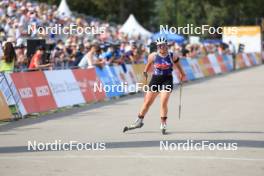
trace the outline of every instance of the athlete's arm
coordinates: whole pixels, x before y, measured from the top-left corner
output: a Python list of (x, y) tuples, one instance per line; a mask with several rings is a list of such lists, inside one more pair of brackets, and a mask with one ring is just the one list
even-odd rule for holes
[(144, 69), (144, 72), (148, 72), (153, 63), (154, 59), (155, 53), (151, 53), (148, 57), (148, 61)]
[(151, 53), (148, 57), (148, 61), (144, 69), (144, 73), (143, 71), (144, 76), (146, 79), (147, 81), (148, 74), (147, 74), (153, 63), (154, 59), (155, 53)]
[(184, 70), (183, 72), (182, 66), (181, 66), (179, 61), (180, 59), (180, 57), (176, 55), (173, 55), (173, 60), (174, 66), (175, 64), (180, 73), (180, 80), (182, 81), (184, 79), (185, 75)]
[(44, 69), (50, 66), (52, 65), (50, 63), (46, 64), (41, 64), (40, 59), (42, 58), (37, 59), (39, 60), (35, 60), (35, 65), (37, 69)]

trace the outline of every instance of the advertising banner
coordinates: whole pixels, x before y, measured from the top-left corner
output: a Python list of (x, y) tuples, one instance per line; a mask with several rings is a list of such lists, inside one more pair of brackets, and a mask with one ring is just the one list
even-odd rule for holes
[(242, 57), (246, 66), (249, 67), (252, 65), (251, 62), (248, 57), (246, 53), (244, 53), (243, 52)]
[(216, 58), (217, 56), (217, 60), (221, 69), (221, 72), (224, 73), (228, 71), (228, 70), (225, 63), (224, 62), (222, 55), (217, 55)]
[(250, 60), (252, 64), (253, 65), (257, 65), (258, 64), (254, 53), (248, 53), (247, 55)]
[(112, 66), (113, 70), (114, 69), (118, 79), (119, 79), (120, 83), (121, 83), (126, 86), (128, 87), (124, 89), (124, 93), (127, 94), (128, 94), (130, 89), (132, 88), (133, 92), (135, 91), (135, 86), (134, 88), (130, 86), (132, 85), (128, 83), (130, 83), (129, 80), (130, 82), (129, 78), (130, 80), (129, 76), (128, 79), (125, 73), (121, 67), (122, 66)]
[(96, 67), (96, 73), (99, 77), (103, 84), (104, 90), (105, 88), (106, 96), (110, 98), (113, 97), (124, 95), (123, 88), (119, 79), (116, 73), (115, 72), (114, 68), (109, 66), (104, 66), (106, 67), (100, 68)]
[(100, 91), (97, 89), (95, 89), (95, 85), (99, 85), (102, 83), (96, 75), (95, 68), (90, 68), (88, 69), (76, 69), (72, 70), (73, 74), (79, 85), (84, 98), (85, 98), (86, 102), (100, 101), (101, 100), (105, 99), (106, 95), (103, 89)]
[(216, 74), (207, 56), (203, 56), (205, 57), (201, 57), (203, 58), (201, 59), (203, 64), (206, 68), (207, 69), (210, 76), (215, 75)]
[(236, 68), (239, 68), (237, 69), (242, 68), (246, 67), (246, 65), (242, 57), (242, 54), (240, 53), (236, 55)]
[(192, 68), (188, 62), (186, 58), (182, 58), (181, 60), (180, 58), (180, 63), (186, 75), (188, 81), (189, 80), (194, 80), (195, 78)]
[(196, 79), (200, 78), (204, 77), (204, 76), (198, 63), (196, 58), (192, 59), (190, 58), (186, 58), (189, 64), (192, 68), (195, 78), (198, 78)]
[(233, 69), (233, 57), (231, 55), (223, 54), (222, 56), (224, 64), (225, 64), (228, 71), (232, 71)]
[(245, 53), (246, 56), (249, 61), (251, 66), (252, 66), (256, 65), (256, 61), (251, 55), (251, 53)]
[(14, 83), (18, 91), (23, 104), (28, 114), (29, 113), (42, 112), (57, 108), (57, 106), (53, 97), (46, 79), (44, 73), (39, 71), (34, 71), (36, 72), (24, 72), (12, 73), (11, 76)]
[(264, 63), (264, 52), (262, 52), (262, 56), (260, 53), (256, 53), (256, 51), (254, 54), (257, 60), (258, 64), (261, 64), (263, 60)]
[(137, 90), (135, 88), (137, 81), (136, 77), (131, 65), (130, 64), (126, 64), (126, 70), (125, 72), (121, 66), (116, 66), (112, 67), (114, 68), (118, 78), (119, 78), (120, 82), (127, 85), (126, 93), (136, 92)]
[(19, 110), (22, 116), (26, 115), (27, 113), (22, 102), (20, 97), (14, 84), (9, 73), (0, 73), (0, 89), (8, 105), (13, 105), (17, 104)]
[(85, 103), (85, 100), (81, 92), (79, 85), (74, 76), (71, 70), (55, 70), (51, 71), (44, 71), (44, 73), (48, 82), (50, 88), (56, 103), (58, 107), (62, 107), (67, 106), (78, 104)]
[(131, 85), (135, 85), (137, 83), (137, 79), (134, 71), (131, 64), (126, 64), (127, 70), (127, 72), (125, 72), (125, 75), (130, 86)]
[[(9, 88), (8, 82), (5, 78), (5, 75), (10, 75), (8, 74), (0, 73), (0, 89), (2, 93), (5, 98), (6, 101), (8, 105), (14, 105), (15, 103), (14, 99), (13, 98), (11, 90)], [(12, 79), (10, 82), (13, 84)]]
[(210, 76), (209, 70), (207, 68), (205, 63), (204, 65), (203, 58), (201, 57), (197, 59), (197, 60), (202, 72), (203, 72), (203, 74), (205, 77)]
[(145, 78), (143, 74), (144, 69), (145, 65), (143, 64), (133, 64), (132, 66), (136, 79), (138, 83), (146, 84)]
[(7, 104), (3, 95), (1, 91), (0, 92), (0, 120), (2, 120), (11, 119), (12, 115), (9, 109), (8, 104)]
[(211, 64), (213, 69), (215, 70), (213, 71), (217, 74), (220, 74), (221, 73), (221, 69), (216, 58), (215, 54), (208, 54), (208, 58)]

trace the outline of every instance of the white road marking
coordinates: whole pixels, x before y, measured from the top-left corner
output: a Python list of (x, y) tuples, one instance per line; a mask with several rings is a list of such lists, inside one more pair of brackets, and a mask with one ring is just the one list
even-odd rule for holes
[(45, 156), (0, 156), (0, 160), (4, 160), (21, 159), (21, 160), (26, 159), (94, 159), (98, 158), (113, 159), (121, 159), (125, 158), (130, 159), (139, 159), (137, 158), (146, 159), (188, 159), (207, 160), (227, 160), (246, 161), (264, 161), (264, 158), (256, 158), (236, 157), (225, 157), (205, 156), (207, 157), (201, 156), (172, 156), (152, 155), (56, 155), (47, 155)]

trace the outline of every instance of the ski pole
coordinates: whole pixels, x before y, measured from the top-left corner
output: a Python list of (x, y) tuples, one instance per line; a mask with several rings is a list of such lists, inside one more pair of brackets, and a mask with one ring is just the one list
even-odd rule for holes
[(180, 90), (179, 95), (180, 93), (179, 98), (179, 121), (181, 117), (182, 100), (182, 81), (180, 81), (179, 88), (180, 89), (179, 92)]

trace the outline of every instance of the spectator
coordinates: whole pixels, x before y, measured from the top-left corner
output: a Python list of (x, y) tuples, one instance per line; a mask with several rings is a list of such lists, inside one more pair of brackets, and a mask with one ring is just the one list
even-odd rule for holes
[(236, 53), (235, 45), (231, 42), (233, 41), (229, 41), (228, 46), (229, 50), (232, 55), (235, 55)]
[(101, 58), (99, 57), (100, 55), (100, 48), (98, 44), (93, 44), (92, 43), (91, 48), (85, 56), (84, 54), (84, 56), (80, 62), (78, 66), (82, 68), (91, 68), (95, 66), (97, 66), (101, 68), (105, 65), (105, 61)]
[(138, 50), (136, 45), (134, 44), (132, 44), (131, 47), (131, 49), (125, 53), (126, 58), (128, 62), (128, 63), (132, 63), (133, 64), (137, 62), (138, 58)]
[(75, 55), (75, 59), (73, 63), (73, 67), (77, 67), (84, 55), (84, 46), (85, 45), (81, 44), (78, 46), (78, 50)]
[(229, 51), (232, 56), (233, 60), (233, 70), (237, 69), (236, 68), (236, 52), (235, 45), (231, 42), (233, 41), (229, 41), (228, 45)]
[[(55, 48), (51, 51), (50, 62), (57, 69), (64, 69), (76, 67), (79, 65), (84, 68), (90, 67), (96, 65), (100, 67), (107, 63), (111, 65), (116, 64), (124, 66), (124, 63), (139, 63), (147, 61), (148, 49), (143, 46), (148, 43), (138, 37), (128, 36), (127, 34), (121, 33), (119, 31), (120, 26), (114, 25), (104, 21), (99, 20), (93, 17), (89, 17), (81, 15), (75, 14), (70, 17), (61, 17), (57, 15), (57, 6), (50, 6), (44, 3), (39, 3), (34, 1), (30, 2), (27, 0), (5, 0), (0, 2), (0, 41), (14, 41), (16, 46), (20, 46), (19, 41), (23, 41), (27, 38), (41, 38), (45, 39), (47, 43), (55, 44)], [(105, 27), (105, 34), (89, 35), (84, 34), (76, 35), (54, 34), (41, 34), (35, 31), (28, 31), (28, 27), (30, 26), (34, 29), (40, 27), (53, 27), (57, 24), (64, 26), (68, 26), (71, 24), (75, 24), (79, 27), (85, 27), (89, 26), (98, 27)], [(201, 55), (205, 55), (211, 53), (222, 52), (222, 48), (210, 43), (204, 44), (188, 44), (186, 48), (172, 43), (170, 50), (191, 58), (197, 58)], [(96, 52), (92, 51), (90, 44), (94, 39), (97, 42), (102, 42), (104, 46), (108, 43), (112, 43), (117, 41), (121, 43), (121, 46), (116, 45), (112, 46), (100, 56), (99, 55), (100, 51), (98, 47)], [(25, 48), (18, 47), (16, 50), (17, 54), (17, 68), (23, 71), (28, 64), (27, 62)], [(42, 60), (37, 58), (41, 57), (37, 53), (30, 65), (30, 66), (36, 69), (49, 67), (47, 65), (42, 65)], [(235, 53), (234, 45), (229, 43), (229, 50), (234, 59)], [(1, 48), (0, 50), (0, 60), (1, 58)]]
[(3, 51), (3, 55), (1, 59), (0, 60), (0, 72), (12, 72), (14, 71), (14, 67), (16, 59), (16, 55), (15, 50), (12, 43), (10, 42), (6, 42), (4, 45)]
[(42, 64), (42, 59), (44, 52), (45, 49), (44, 46), (39, 46), (36, 51), (30, 62), (29, 69), (31, 70), (35, 70), (44, 69), (49, 67), (51, 66), (50, 62), (49, 64)]
[(190, 52), (190, 51), (185, 45), (183, 48), (182, 46), (182, 51), (181, 52), (183, 57), (188, 57), (188, 56)]
[(109, 46), (106, 52), (101, 55), (102, 58), (105, 59), (106, 63), (110, 65), (117, 64), (121, 64), (123, 63), (123, 59), (122, 54), (119, 48), (119, 45), (115, 45), (113, 44)]
[(28, 61), (27, 56), (26, 58), (25, 46), (22, 44), (18, 46), (17, 45), (16, 50), (17, 59), (16, 68), (19, 69), (21, 71), (25, 70), (27, 69)]
[(0, 41), (0, 61), (3, 56), (2, 41), (1, 43)]

